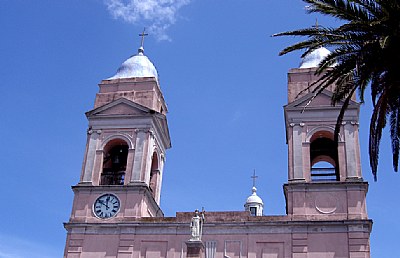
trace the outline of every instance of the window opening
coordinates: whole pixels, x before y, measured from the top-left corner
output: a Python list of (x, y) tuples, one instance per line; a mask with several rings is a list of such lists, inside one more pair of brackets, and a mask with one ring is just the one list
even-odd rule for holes
[(125, 174), (127, 161), (128, 149), (128, 145), (124, 141), (120, 140), (114, 140), (108, 144), (105, 148), (103, 163), (103, 172), (102, 170), (100, 185), (123, 185), (124, 183)]
[(336, 145), (332, 139), (325, 137), (327, 132), (318, 132), (319, 137), (315, 139), (311, 142), (310, 149), (310, 162), (312, 167), (310, 172), (311, 176), (311, 181), (339, 181), (340, 178), (337, 163), (338, 157)]
[(255, 207), (250, 207), (250, 212), (251, 216), (256, 216), (257, 214), (257, 208)]

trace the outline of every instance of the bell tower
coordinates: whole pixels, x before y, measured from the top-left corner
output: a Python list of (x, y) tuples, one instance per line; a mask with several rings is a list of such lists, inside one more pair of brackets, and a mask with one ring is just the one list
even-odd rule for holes
[(330, 52), (322, 48), (315, 51), (305, 58), (299, 68), (290, 70), (288, 76), (288, 104), (284, 107), (287, 143), (288, 147), (288, 183), (284, 185), (287, 208), (287, 213), (295, 219), (367, 219), (367, 214), (365, 200), (368, 187), (368, 183), (363, 181), (361, 170), (358, 130), (359, 124), (359, 104), (354, 100), (350, 101), (349, 106), (345, 113), (340, 129), (338, 144), (334, 143), (334, 132), (337, 118), (341, 108), (340, 103), (335, 106), (331, 105), (332, 88), (329, 87), (311, 101), (313, 94), (308, 87), (319, 78), (315, 75), (316, 67), (321, 59)]
[(68, 232), (65, 253), (65, 257), (78, 257), (84, 241), (89, 247), (92, 241), (95, 246), (103, 238), (109, 241), (118, 243), (121, 229), (125, 223), (129, 223), (143, 217), (163, 217), (163, 213), (160, 207), (160, 196), (166, 150), (171, 147), (170, 139), (166, 117), (167, 107), (160, 89), (157, 72), (154, 66), (144, 54), (143, 47), (140, 47), (137, 54), (131, 57), (124, 62), (113, 77), (101, 81), (94, 105), (94, 109), (86, 113), (88, 121), (87, 140), (80, 180), (77, 185), (73, 186), (74, 198), (72, 210), (69, 222), (64, 224)]

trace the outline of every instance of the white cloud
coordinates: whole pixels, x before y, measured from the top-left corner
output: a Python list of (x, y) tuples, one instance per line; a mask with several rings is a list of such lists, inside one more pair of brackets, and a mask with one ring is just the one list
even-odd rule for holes
[(189, 4), (191, 0), (104, 0), (111, 15), (116, 19), (121, 19), (126, 22), (134, 24), (147, 26), (147, 31), (155, 36), (159, 40), (170, 40), (170, 38), (167, 34), (167, 29), (176, 22), (178, 10), (182, 7)]

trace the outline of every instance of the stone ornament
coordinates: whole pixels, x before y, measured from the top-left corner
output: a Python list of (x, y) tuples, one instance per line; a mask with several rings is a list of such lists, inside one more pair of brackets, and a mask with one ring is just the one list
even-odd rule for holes
[(204, 208), (201, 213), (196, 208), (194, 217), (192, 217), (191, 223), (190, 225), (191, 237), (189, 241), (201, 241), (202, 231), (203, 226), (205, 219), (205, 213)]

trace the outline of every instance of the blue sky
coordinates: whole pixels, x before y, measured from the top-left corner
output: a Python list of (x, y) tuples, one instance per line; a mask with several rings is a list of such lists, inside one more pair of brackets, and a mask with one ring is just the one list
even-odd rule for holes
[[(242, 210), (245, 199), (251, 194), (252, 172), (255, 168), (259, 177), (257, 182), (258, 194), (264, 199), (266, 215), (284, 214), (285, 208), (282, 185), (287, 179), (287, 149), (282, 106), (286, 104), (287, 73), (290, 68), (299, 67), (300, 53), (279, 57), (277, 52), (297, 39), (269, 37), (274, 33), (312, 25), (317, 17), (320, 25), (334, 25), (337, 21), (305, 13), (303, 1), (297, 0), (270, 1), (266, 0), (172, 0), (166, 5), (157, 5), (158, 1), (141, 1), (134, 14), (123, 6), (129, 2), (134, 6), (137, 1), (101, 0), (0, 0), (0, 17), (1, 31), (0, 50), (1, 86), (0, 117), (2, 180), (0, 191), (3, 210), (0, 222), (0, 257), (62, 257), (66, 234), (62, 223), (68, 221), (72, 204), (73, 194), (70, 187), (78, 182), (85, 148), (87, 123), (84, 112), (92, 109), (98, 82), (113, 75), (121, 63), (136, 51), (140, 42), (138, 35), (146, 25), (151, 35), (145, 40), (145, 51), (158, 70), (161, 87), (169, 108), (168, 119), (173, 147), (168, 151), (162, 189), (161, 206), (166, 216), (174, 216), (176, 211), (191, 211), (204, 206), (208, 211)], [(400, 210), (398, 203), (400, 176), (393, 172), (387, 131), (382, 143), (378, 182), (373, 182), (368, 163), (368, 130), (371, 107), (367, 102), (361, 109), (360, 135), (363, 175), (370, 185), (367, 201), (369, 216), (374, 222), (371, 238), (372, 257), (396, 257), (399, 227), (398, 217)], [(144, 3), (152, 3), (154, 8), (149, 11)]]

